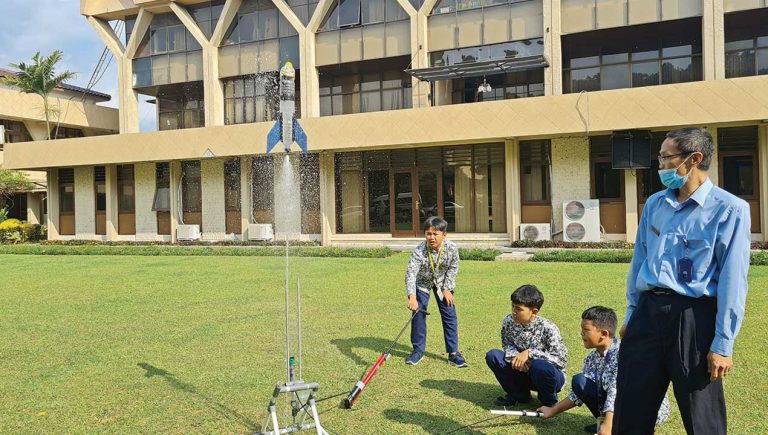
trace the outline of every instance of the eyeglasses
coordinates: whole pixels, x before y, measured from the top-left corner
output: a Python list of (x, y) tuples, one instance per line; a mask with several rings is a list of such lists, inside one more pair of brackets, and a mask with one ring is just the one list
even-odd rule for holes
[(686, 153), (681, 153), (670, 155), (665, 156), (659, 155), (657, 157), (659, 164), (663, 164), (666, 160), (674, 157), (688, 155), (692, 153), (688, 152), (684, 152)]

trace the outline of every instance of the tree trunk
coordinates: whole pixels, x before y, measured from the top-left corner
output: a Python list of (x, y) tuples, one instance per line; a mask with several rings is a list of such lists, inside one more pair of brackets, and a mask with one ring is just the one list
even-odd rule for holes
[(44, 105), (44, 114), (46, 123), (47, 139), (48, 140), (52, 139), (51, 138), (50, 131), (49, 116), (49, 112), (47, 95), (43, 95)]

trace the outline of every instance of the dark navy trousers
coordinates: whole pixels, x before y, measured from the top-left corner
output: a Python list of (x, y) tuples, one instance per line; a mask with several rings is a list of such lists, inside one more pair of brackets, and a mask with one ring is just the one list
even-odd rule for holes
[(628, 435), (653, 433), (657, 413), (671, 381), (683, 424), (687, 434), (725, 435), (727, 431), (727, 415), (722, 381), (711, 382), (708, 367), (707, 355), (715, 335), (715, 321), (717, 313), (717, 299), (707, 297), (695, 298), (683, 296), (666, 289), (656, 289), (642, 292), (636, 308), (629, 321), (618, 358), (617, 391), (613, 424), (613, 434)]
[(530, 391), (537, 391), (539, 399), (544, 406), (551, 406), (557, 403), (557, 394), (562, 388), (565, 382), (565, 375), (549, 361), (538, 359), (532, 360), (530, 370), (526, 373), (513, 369), (512, 365), (505, 360), (505, 354), (502, 350), (492, 349), (486, 355), (486, 363), (493, 372), (497, 380), (508, 396), (523, 402), (528, 401), (530, 397)]
[[(445, 345), (446, 352), (450, 354), (458, 351), (458, 324), (455, 306), (448, 306), (444, 299), (441, 301), (436, 297), (438, 306), (442, 322)], [(414, 351), (425, 352), (427, 332), (426, 314), (420, 312), (416, 314), (412, 322), (411, 329), (411, 341)], [(428, 307), (431, 294), (417, 290), (416, 294), (419, 308), (428, 311)]]
[(602, 411), (600, 402), (605, 401), (605, 392), (599, 390), (596, 382), (586, 377), (582, 372), (572, 377), (572, 391), (588, 408), (594, 417), (599, 417)]

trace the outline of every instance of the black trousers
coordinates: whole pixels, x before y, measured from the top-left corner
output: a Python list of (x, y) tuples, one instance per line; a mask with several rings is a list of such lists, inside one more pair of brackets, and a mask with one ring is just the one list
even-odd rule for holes
[(671, 380), (685, 429), (688, 434), (726, 434), (726, 411), (722, 381), (710, 382), (708, 370), (707, 355), (715, 334), (715, 321), (717, 310), (716, 298), (689, 298), (662, 288), (641, 293), (638, 304), (631, 318), (621, 345), (618, 360), (617, 394), (614, 406), (613, 434), (653, 434), (658, 410)]

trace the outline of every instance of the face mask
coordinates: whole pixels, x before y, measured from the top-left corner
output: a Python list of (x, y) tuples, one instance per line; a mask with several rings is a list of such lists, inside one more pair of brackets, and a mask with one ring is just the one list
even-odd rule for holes
[(674, 168), (658, 170), (658, 172), (661, 182), (667, 187), (673, 189), (679, 189), (685, 184), (688, 179), (690, 172), (684, 176), (679, 175), (677, 171), (688, 159), (690, 156), (684, 160), (678, 167)]

